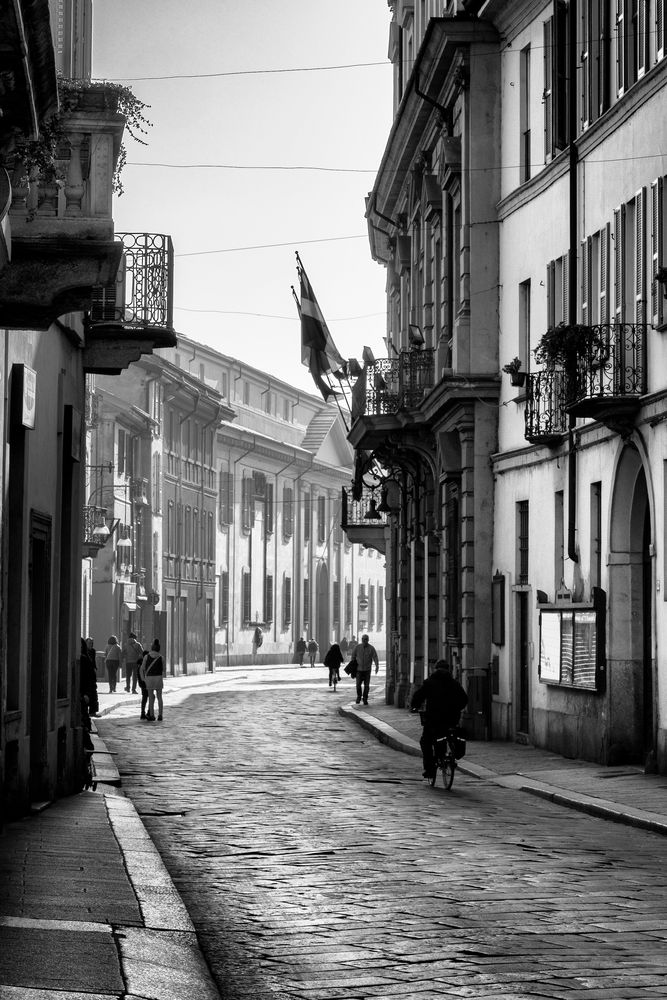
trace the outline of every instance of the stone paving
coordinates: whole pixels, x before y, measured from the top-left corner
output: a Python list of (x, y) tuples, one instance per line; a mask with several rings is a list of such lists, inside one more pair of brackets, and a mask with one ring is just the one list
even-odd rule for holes
[(233, 685), (189, 695), (177, 707), (167, 703), (164, 724), (145, 724), (129, 713), (99, 720), (98, 727), (121, 772), (124, 791), (132, 799), (186, 905), (222, 996), (229, 1000), (362, 1000), (366, 998), (449, 998), (630, 1000), (667, 997), (667, 839), (654, 833), (603, 822), (491, 781), (458, 774), (451, 793), (422, 782), (420, 760), (394, 751), (337, 713), (338, 704), (351, 694), (344, 688), (336, 695), (305, 677), (303, 684)]

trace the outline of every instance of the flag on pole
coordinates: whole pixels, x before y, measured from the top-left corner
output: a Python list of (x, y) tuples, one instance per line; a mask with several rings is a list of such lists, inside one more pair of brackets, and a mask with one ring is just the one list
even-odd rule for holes
[(338, 393), (324, 381), (323, 375), (330, 373), (339, 378), (345, 377), (345, 361), (336, 348), (302, 263), (297, 252), (297, 269), (300, 281), (300, 300), (296, 302), (301, 322), (302, 362), (309, 370), (317, 386), (325, 401)]

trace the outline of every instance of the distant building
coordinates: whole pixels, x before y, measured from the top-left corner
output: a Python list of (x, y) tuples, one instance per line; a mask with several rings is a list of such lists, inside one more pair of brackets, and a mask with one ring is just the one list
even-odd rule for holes
[[(352, 545), (341, 532), (342, 488), (352, 480), (351, 452), (338, 411), (255, 368), (180, 336), (178, 347), (135, 362), (120, 379), (96, 378), (90, 402), (91, 419), (87, 432), (90, 495), (115, 519), (113, 535), (84, 562), (84, 613), (95, 637), (113, 633), (125, 638), (131, 629), (146, 643), (160, 637), (169, 674), (202, 673), (222, 664), (294, 662), (297, 638), (316, 638), (322, 657), (332, 642), (365, 632), (384, 654), (384, 559), (377, 551)], [(252, 644), (257, 628), (261, 631), (262, 645)]]

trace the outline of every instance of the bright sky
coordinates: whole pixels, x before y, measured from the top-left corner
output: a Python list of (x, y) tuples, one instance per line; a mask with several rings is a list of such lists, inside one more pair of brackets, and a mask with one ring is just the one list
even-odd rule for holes
[[(391, 126), (391, 68), (387, 58), (390, 12), (385, 0), (189, 0), (94, 0), (93, 77), (129, 83), (137, 97), (151, 107), (145, 114), (153, 124), (146, 148), (129, 141), (123, 195), (114, 202), (115, 230), (171, 234), (175, 252), (175, 324), (177, 331), (316, 394), (309, 372), (300, 364), (300, 328), (290, 286), (298, 288), (294, 252), (298, 250), (336, 345), (343, 356), (360, 358), (365, 344), (379, 357), (385, 355), (385, 270), (370, 257), (363, 199), (372, 187)], [(252, 72), (360, 63), (380, 65), (306, 72)], [(148, 164), (225, 164), (235, 169), (172, 168)], [(195, 77), (236, 72), (241, 75)]]

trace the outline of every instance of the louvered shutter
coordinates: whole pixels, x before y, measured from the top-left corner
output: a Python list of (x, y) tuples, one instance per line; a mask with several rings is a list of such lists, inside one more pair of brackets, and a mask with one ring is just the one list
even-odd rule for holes
[(564, 322), (575, 322), (576, 317), (569, 315), (569, 254), (565, 254), (561, 259), (562, 269), (561, 275), (562, 279), (561, 286), (561, 316)]
[(667, 48), (665, 37), (665, 0), (656, 0), (656, 55), (658, 60), (664, 58)]
[(617, 0), (616, 5), (616, 49), (617, 71), (616, 77), (617, 89), (617, 93), (619, 96), (623, 93), (625, 85), (625, 6), (626, 0)]
[(591, 274), (592, 244), (592, 237), (588, 237), (581, 242), (581, 320), (584, 325), (589, 325), (591, 322), (591, 306), (592, 302), (591, 297)]
[(638, 0), (638, 6), (637, 27), (638, 37), (636, 46), (637, 56), (637, 77), (643, 76), (648, 68), (648, 21), (647, 0)]
[(553, 18), (548, 18), (543, 25), (544, 59), (544, 89), (543, 94), (544, 116), (544, 143), (545, 163), (553, 157), (553, 54), (552, 48), (553, 28)]
[(664, 286), (655, 279), (659, 268), (663, 267), (663, 208), (664, 186), (663, 178), (659, 178), (651, 184), (651, 312), (653, 326), (657, 328), (662, 326), (664, 314)]
[(552, 327), (556, 324), (555, 293), (555, 261), (550, 261), (547, 265), (547, 319), (548, 327)]
[(613, 234), (614, 246), (614, 322), (620, 325), (624, 320), (625, 304), (624, 300), (625, 278), (624, 255), (625, 237), (625, 218), (624, 207), (622, 206), (614, 210)]
[(646, 321), (646, 275), (645, 258), (646, 236), (646, 188), (642, 188), (635, 197), (635, 322), (639, 325), (644, 325)]
[(610, 315), (609, 294), (609, 258), (610, 236), (610, 226), (608, 223), (600, 232), (600, 271), (599, 294), (599, 316), (601, 324), (608, 324)]

